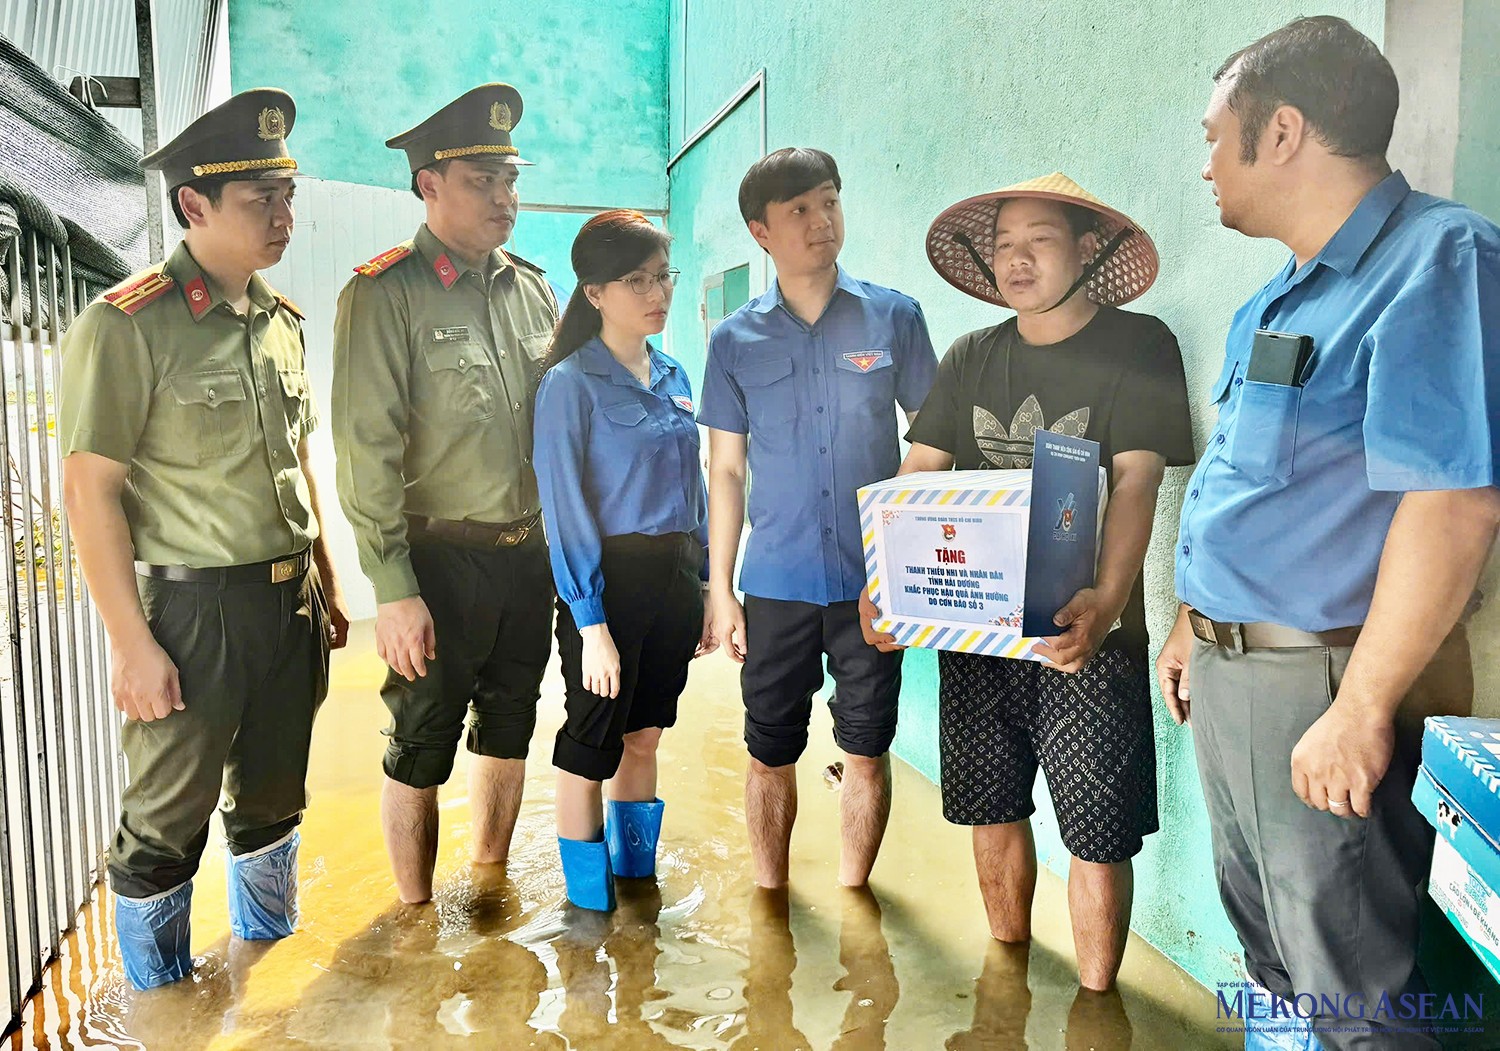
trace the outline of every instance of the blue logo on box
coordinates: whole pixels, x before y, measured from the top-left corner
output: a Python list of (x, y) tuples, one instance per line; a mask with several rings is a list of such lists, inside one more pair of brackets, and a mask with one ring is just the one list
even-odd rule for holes
[(1072, 532), (1076, 510), (1076, 494), (1070, 492), (1065, 499), (1056, 500), (1059, 510), (1059, 517), (1054, 529), (1065, 533)]

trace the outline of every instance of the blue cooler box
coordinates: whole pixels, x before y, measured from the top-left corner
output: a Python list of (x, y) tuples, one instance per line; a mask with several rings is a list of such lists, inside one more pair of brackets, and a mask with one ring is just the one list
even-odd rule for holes
[(1427, 718), (1422, 743), (1422, 762), (1413, 792), (1413, 803), (1437, 832), (1429, 893), (1495, 978), (1500, 981), (1500, 868), (1500, 750), (1500, 720), (1450, 717)]

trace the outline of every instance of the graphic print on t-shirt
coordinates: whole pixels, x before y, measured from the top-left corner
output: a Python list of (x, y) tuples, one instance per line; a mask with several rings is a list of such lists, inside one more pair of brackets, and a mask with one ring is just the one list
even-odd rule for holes
[(973, 425), (975, 441), (987, 461), (998, 469), (1029, 469), (1032, 465), (1032, 452), (1036, 431), (1045, 430), (1075, 438), (1085, 438), (1090, 416), (1090, 407), (1076, 409), (1056, 420), (1050, 427), (1046, 424), (1037, 395), (1028, 396), (1017, 410), (1008, 429), (989, 411), (977, 405), (973, 406)]

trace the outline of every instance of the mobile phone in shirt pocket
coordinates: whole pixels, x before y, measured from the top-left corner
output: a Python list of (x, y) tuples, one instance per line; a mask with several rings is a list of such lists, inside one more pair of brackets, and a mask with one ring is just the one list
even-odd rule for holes
[(1286, 481), (1292, 477), (1300, 404), (1303, 388), (1299, 386), (1246, 379), (1241, 389), (1240, 403), (1229, 448), (1229, 461), (1234, 467), (1253, 481)]

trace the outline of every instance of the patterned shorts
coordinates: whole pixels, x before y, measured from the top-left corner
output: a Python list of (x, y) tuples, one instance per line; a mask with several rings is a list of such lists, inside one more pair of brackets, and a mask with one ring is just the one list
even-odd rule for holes
[(1150, 687), (1145, 661), (1121, 649), (1100, 651), (1079, 673), (1070, 676), (1034, 662), (951, 652), (939, 653), (940, 684), (939, 723), (941, 786), (945, 818), (954, 824), (983, 825), (1021, 821), (1034, 813), (1033, 788), (1038, 764), (1045, 771), (1064, 844), (1073, 856), (1094, 864), (1126, 861), (1140, 851), (1143, 837), (1158, 830), (1156, 771)]

